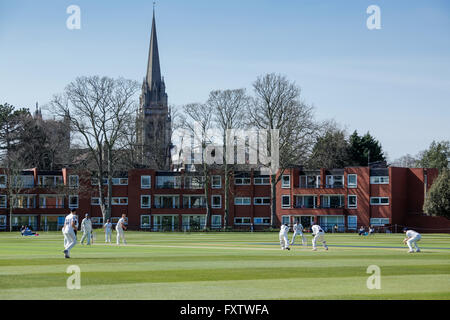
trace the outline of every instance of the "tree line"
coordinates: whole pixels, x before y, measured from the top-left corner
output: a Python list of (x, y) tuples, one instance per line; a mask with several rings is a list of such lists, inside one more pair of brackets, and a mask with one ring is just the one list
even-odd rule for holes
[[(173, 134), (178, 127), (197, 135), (196, 140), (202, 157), (215, 152), (213, 139), (208, 135), (209, 129), (215, 128), (224, 144), (221, 164), (209, 165), (204, 161), (196, 170), (200, 173), (205, 192), (207, 224), (210, 218), (211, 206), (208, 195), (211, 172), (219, 169), (225, 174), (224, 188), (225, 227), (230, 225), (228, 192), (233, 171), (241, 169), (238, 165), (228, 163), (226, 148), (235, 148), (225, 143), (227, 130), (278, 129), (279, 151), (279, 172), (270, 172), (271, 194), (271, 213), (272, 227), (276, 222), (276, 187), (285, 169), (300, 165), (306, 168), (340, 168), (348, 166), (367, 166), (374, 163), (386, 164), (387, 160), (379, 141), (368, 132), (362, 135), (355, 131), (350, 135), (332, 120), (320, 121), (315, 118), (314, 107), (303, 101), (300, 87), (282, 75), (272, 73), (260, 76), (253, 82), (251, 94), (244, 89), (213, 90), (205, 102), (190, 103), (180, 107), (171, 107)], [(55, 95), (46, 107), (57, 119), (53, 121), (34, 119), (27, 109), (17, 109), (6, 103), (0, 106), (0, 140), (1, 160), (4, 167), (28, 168), (33, 167), (51, 170), (61, 166), (88, 169), (97, 180), (101, 211), (105, 219), (111, 216), (112, 178), (116, 172), (142, 167), (140, 156), (141, 146), (137, 145), (136, 130), (138, 115), (137, 95), (139, 88), (138, 82), (121, 78), (115, 79), (107, 77), (92, 76), (78, 78), (69, 84), (62, 93)], [(449, 142), (433, 143), (429, 150), (423, 151), (415, 165), (441, 168), (448, 165), (442, 158), (448, 159)], [(266, 143), (267, 154), (271, 153), (271, 144)], [(194, 130), (194, 123), (201, 129)], [(106, 195), (107, 203), (103, 202)]]

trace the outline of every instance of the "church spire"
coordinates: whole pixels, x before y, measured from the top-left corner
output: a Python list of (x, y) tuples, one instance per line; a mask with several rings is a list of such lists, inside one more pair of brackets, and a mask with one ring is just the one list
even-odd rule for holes
[(149, 51), (148, 62), (147, 72), (146, 79), (148, 87), (151, 91), (155, 84), (159, 89), (161, 81), (161, 76), (159, 56), (157, 38), (155, 19), (155, 15), (154, 4), (153, 6), (153, 17), (151, 34)]

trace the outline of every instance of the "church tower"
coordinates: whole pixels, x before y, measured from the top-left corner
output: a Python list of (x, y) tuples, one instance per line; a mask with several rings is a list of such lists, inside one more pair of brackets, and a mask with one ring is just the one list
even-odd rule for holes
[(152, 26), (148, 59), (147, 72), (142, 85), (142, 92), (140, 98), (140, 104), (137, 127), (137, 143), (140, 149), (142, 165), (160, 170), (169, 170), (171, 165), (171, 158), (170, 153), (171, 145), (171, 122), (170, 111), (168, 107), (168, 97), (166, 93), (164, 79), (161, 75), (154, 9), (153, 14)]

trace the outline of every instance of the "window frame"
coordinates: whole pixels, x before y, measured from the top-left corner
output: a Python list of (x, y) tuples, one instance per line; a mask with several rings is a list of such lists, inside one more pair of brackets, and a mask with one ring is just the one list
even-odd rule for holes
[[(347, 177), (347, 187), (350, 188), (357, 188), (358, 186), (358, 175), (356, 174), (348, 174)], [(351, 184), (349, 180), (351, 179), (349, 178), (354, 176), (355, 178), (355, 183), (353, 183)]]
[[(251, 205), (251, 197), (235, 197), (234, 200), (234, 205)], [(244, 199), (249, 199), (248, 203), (244, 203)], [(242, 200), (242, 203), (237, 203), (238, 198), (239, 199)]]
[[(141, 175), (140, 177), (141, 185), (141, 189), (151, 189), (151, 185), (152, 181), (151, 182), (152, 178), (151, 175)], [(149, 179), (149, 183), (148, 185), (144, 185), (143, 182), (143, 178), (147, 178)]]
[[(357, 195), (353, 194), (348, 194), (347, 199), (347, 208), (350, 209), (357, 209), (357, 203), (358, 203), (357, 199)], [(350, 203), (350, 198), (353, 197), (355, 198), (355, 204), (351, 206)]]
[[(291, 196), (289, 195), (281, 195), (281, 205), (282, 209), (287, 209), (291, 208)], [(288, 198), (289, 199), (289, 203), (288, 205), (284, 204), (283, 198), (284, 200), (284, 198)]]
[[(216, 209), (221, 209), (222, 207), (222, 196), (220, 195), (211, 195), (211, 208)], [(219, 205), (214, 205), (214, 198), (218, 198), (220, 199), (219, 201)]]
[[(143, 209), (150, 209), (151, 207), (151, 195), (140, 195), (140, 208)], [(148, 206), (144, 206), (143, 204), (143, 200), (144, 198), (148, 198)]]
[[(282, 181), (281, 186), (281, 188), (286, 189), (292, 188), (291, 187), (291, 175), (289, 174), (284, 174), (283, 176), (282, 174), (281, 183)], [(283, 180), (287, 177), (288, 179), (288, 185), (285, 185), (285, 180)]]

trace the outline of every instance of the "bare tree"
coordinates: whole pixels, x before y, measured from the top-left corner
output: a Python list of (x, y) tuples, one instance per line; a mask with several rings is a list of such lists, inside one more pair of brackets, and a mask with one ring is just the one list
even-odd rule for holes
[(227, 130), (238, 129), (243, 128), (244, 122), (244, 112), (249, 103), (249, 98), (246, 94), (245, 89), (237, 89), (233, 90), (218, 90), (210, 92), (209, 98), (206, 104), (211, 107), (213, 114), (213, 120), (221, 132), (223, 144), (223, 162), (224, 184), (224, 228), (229, 227), (229, 195), (230, 179), (234, 166), (228, 163), (227, 151), (227, 143), (226, 139), (227, 135)]
[[(72, 131), (77, 135), (94, 160), (96, 177), (98, 182), (98, 190), (103, 218), (107, 219), (111, 216), (112, 182), (117, 151), (125, 137), (124, 132), (137, 108), (136, 99), (136, 94), (139, 87), (137, 82), (121, 78), (115, 79), (105, 77), (93, 76), (91, 77), (80, 77), (66, 87), (63, 94), (55, 95), (50, 104), (51, 109), (55, 115), (66, 119), (71, 126)], [(107, 178), (107, 203), (104, 202), (104, 192), (103, 181)]]
[[(284, 76), (271, 73), (257, 78), (253, 85), (254, 93), (254, 97), (250, 109), (250, 118), (249, 125), (258, 129), (273, 130), (279, 130), (279, 168), (278, 172), (271, 172), (271, 226), (276, 227), (276, 185), (281, 179), (282, 175), (286, 169), (300, 164), (307, 160), (307, 156), (311, 149), (314, 136), (317, 131), (318, 127), (314, 120), (313, 113), (313, 107), (307, 105), (300, 100), (300, 89), (295, 83), (290, 81)], [(267, 143), (268, 154), (270, 154), (271, 147), (271, 143)], [(271, 142), (270, 130), (268, 135)]]
[[(200, 153), (201, 163), (201, 168), (203, 180), (203, 187), (205, 194), (205, 200), (206, 212), (204, 229), (207, 230), (210, 223), (211, 211), (209, 198), (210, 178), (210, 172), (211, 166), (206, 159), (209, 148), (212, 144), (213, 139), (210, 135), (210, 129), (212, 128), (213, 118), (212, 108), (205, 104), (193, 103), (184, 106), (183, 109), (187, 116), (184, 120), (182, 125), (185, 130), (187, 130), (194, 140), (194, 152)], [(185, 156), (191, 157), (190, 154)]]

